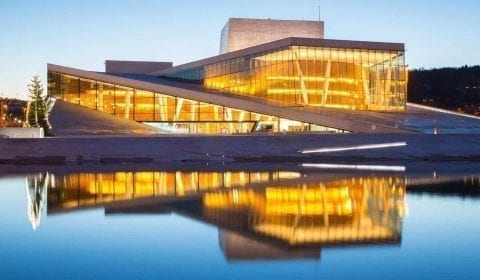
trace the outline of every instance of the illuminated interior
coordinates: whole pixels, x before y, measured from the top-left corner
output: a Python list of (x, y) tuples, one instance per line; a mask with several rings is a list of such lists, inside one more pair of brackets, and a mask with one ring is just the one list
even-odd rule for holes
[(225, 220), (227, 216), (238, 217), (240, 213), (248, 213), (249, 226), (253, 232), (269, 237), (282, 240), (290, 245), (311, 244), (327, 244), (357, 242), (373, 242), (385, 240), (399, 240), (401, 233), (401, 220), (404, 214), (404, 206), (405, 184), (404, 179), (399, 177), (359, 177), (348, 179), (336, 180), (323, 183), (312, 183), (273, 187), (268, 187), (261, 190), (243, 189), (221, 190), (214, 192), (209, 192), (203, 195), (204, 215), (209, 219), (215, 221)]
[(197, 134), (225, 134), (263, 132), (301, 132), (305, 131), (328, 132), (345, 132), (337, 129), (256, 113), (172, 96), (101, 82), (49, 71), (48, 76), (49, 81), (48, 86), (49, 95), (66, 101), (122, 118), (145, 123), (159, 128), (165, 132), (174, 133)]
[(354, 110), (391, 111), (405, 111), (406, 102), (407, 74), (403, 51), (394, 51), (359, 49), (314, 47), (310, 46), (290, 46), (261, 53), (229, 59), (216, 63), (194, 68), (166, 74), (167, 77), (203, 83), (204, 87), (228, 93), (258, 97), (290, 104), (296, 104)]
[(61, 208), (65, 209), (88, 205), (96, 205), (145, 197), (178, 196), (195, 195), (205, 191), (223, 188), (243, 187), (249, 185), (299, 178), (300, 174), (295, 172), (280, 171), (270, 172), (241, 172), (125, 172), (103, 173), (82, 173), (59, 176), (52, 176), (50, 187), (48, 191), (48, 208)]
[(72, 210), (82, 208), (112, 205), (117, 202), (128, 201), (150, 197), (163, 198), (155, 203), (174, 202), (178, 198), (187, 197), (191, 199), (190, 204), (198, 202), (201, 208), (183, 208), (182, 204), (168, 204), (172, 211), (178, 211), (219, 226), (281, 241), (291, 245), (385, 242), (394, 242), (400, 240), (404, 212), (405, 180), (402, 176), (360, 176), (314, 182), (301, 183), (301, 173), (280, 171), (268, 172), (242, 172), (126, 172), (104, 173), (84, 173), (54, 176), (48, 176), (48, 201), (47, 208), (49, 212)]

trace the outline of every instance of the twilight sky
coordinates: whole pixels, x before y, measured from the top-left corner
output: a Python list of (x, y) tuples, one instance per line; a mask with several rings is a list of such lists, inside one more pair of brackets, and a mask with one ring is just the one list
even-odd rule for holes
[(398, 42), (406, 43), (406, 60), (411, 68), (426, 68), (480, 64), (480, 0), (404, 0), (400, 1), (380, 0), (217, 0), (92, 0), (72, 1), (50, 0), (0, 0), (0, 96), (27, 98), (26, 86), (31, 78), (37, 72), (46, 83), (46, 64), (50, 63), (103, 72), (105, 59), (173, 61), (175, 65), (211, 56), (218, 55), (220, 31), (229, 17), (240, 17), (286, 19), (318, 19), (318, 5), (321, 4), (321, 17), (325, 22), (325, 38)]

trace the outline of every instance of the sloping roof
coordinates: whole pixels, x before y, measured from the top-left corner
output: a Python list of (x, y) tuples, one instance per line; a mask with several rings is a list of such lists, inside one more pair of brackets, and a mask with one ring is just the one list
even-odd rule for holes
[(182, 98), (204, 102), (268, 115), (336, 128), (359, 133), (433, 133), (433, 128), (439, 128), (441, 133), (473, 133), (480, 134), (480, 118), (425, 106), (408, 103), (406, 112), (389, 112), (355, 111), (304, 106), (293, 104), (287, 104), (255, 97), (243, 96), (206, 89), (200, 85), (174, 81), (147, 75), (127, 74), (121, 74), (115, 75), (88, 71), (56, 65), (48, 64), (48, 70), (93, 80), (155, 92)]
[(362, 49), (369, 50), (396, 51), (404, 51), (406, 46), (402, 43), (374, 42), (364, 41), (339, 40), (329, 39), (304, 38), (292, 37), (279, 40), (227, 53), (203, 59), (180, 65), (170, 68), (153, 72), (147, 74), (155, 76), (160, 76), (179, 71), (202, 66), (230, 59), (241, 57), (290, 46), (308, 46), (332, 48)]

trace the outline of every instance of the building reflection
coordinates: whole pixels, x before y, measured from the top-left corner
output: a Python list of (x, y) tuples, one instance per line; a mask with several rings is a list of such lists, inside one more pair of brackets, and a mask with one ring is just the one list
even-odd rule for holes
[(249, 189), (221, 190), (207, 193), (202, 196), (202, 218), (213, 223), (236, 229), (245, 230), (262, 236), (280, 241), (289, 246), (349, 244), (354, 244), (376, 242), (398, 242), (401, 237), (401, 220), (403, 216), (405, 187), (403, 178), (395, 177), (356, 177), (358, 178), (341, 179), (318, 183), (300, 183), (292, 185), (282, 185), (265, 188), (261, 190)]
[(299, 178), (301, 174), (297, 172), (281, 171), (251, 172), (200, 172), (196, 171), (190, 172), (124, 172), (102, 173), (82, 173), (53, 176), (51, 187), (48, 194), (48, 212), (68, 211), (70, 209), (76, 209), (80, 207), (101, 206), (123, 201), (130, 201), (143, 198), (158, 198), (162, 200), (176, 198), (196, 196), (207, 191), (249, 186), (254, 186)]
[(294, 259), (320, 259), (321, 250), (315, 247), (291, 247), (287, 248), (258, 238), (249, 237), (248, 235), (238, 233), (234, 231), (222, 229), (219, 229), (219, 241), (221, 249), (228, 261), (259, 260), (271, 260)]
[[(220, 246), (228, 260), (265, 259), (320, 258), (321, 247), (332, 246), (378, 244), (399, 244), (401, 240), (405, 193), (405, 179), (403, 174), (361, 175), (349, 175), (318, 177), (288, 171), (243, 172), (135, 172), (87, 173), (60, 175), (47, 174), (47, 214), (52, 214), (96, 207), (105, 207), (105, 215), (153, 213), (175, 213), (219, 227)], [(27, 184), (39, 179), (35, 177), (28, 177)]]
[(51, 183), (50, 178), (51, 180), (50, 174), (46, 173), (47, 174), (38, 174), (33, 176), (27, 177), (25, 188), (26, 189), (27, 205), (27, 211), (28, 217), (34, 231), (40, 225), (41, 217), (44, 208), (45, 200), (47, 194), (47, 190)]

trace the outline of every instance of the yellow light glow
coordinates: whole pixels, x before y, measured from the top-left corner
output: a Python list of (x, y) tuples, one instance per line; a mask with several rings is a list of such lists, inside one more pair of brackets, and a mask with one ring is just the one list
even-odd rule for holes
[[(302, 89), (289, 88), (287, 89), (269, 89), (267, 90), (267, 94), (297, 94), (302, 93)], [(352, 96), (356, 94), (361, 94), (357, 92), (339, 91), (328, 91), (328, 95), (348, 96)], [(308, 89), (310, 90), (306, 90), (310, 95), (310, 93), (317, 94), (322, 94), (325, 92), (322, 90), (316, 90)], [(349, 105), (344, 105), (338, 104), (341, 106), (347, 106)], [(331, 104), (334, 105), (336, 104)]]
[[(319, 77), (305, 76), (301, 78), (302, 77), (296, 76), (267, 76), (266, 79), (276, 81), (274, 80), (287, 81), (300, 81), (300, 79), (302, 79), (309, 82), (312, 81), (324, 81), (328, 79), (324, 77)], [(339, 82), (352, 84), (359, 83), (362, 81), (358, 79), (344, 78), (336, 78), (330, 77), (332, 78), (328, 78), (329, 82)]]
[[(291, 48), (251, 58), (250, 68), (240, 70), (236, 73), (222, 73), (220, 69), (207, 66), (204, 86), (211, 89), (215, 89), (234, 94), (247, 95), (270, 99), (289, 104), (298, 104), (312, 106), (324, 106), (329, 108), (354, 110), (389, 111), (405, 111), (406, 84), (409, 78), (404, 75), (392, 75), (392, 73), (405, 73), (406, 69), (403, 54), (399, 52), (371, 50), (329, 49), (317, 47), (308, 47), (292, 46)], [(303, 98), (294, 98), (285, 95), (301, 95)], [(325, 94), (325, 98), (319, 98), (314, 94)], [(395, 88), (395, 93), (391, 92), (391, 88)], [(351, 97), (342, 99), (337, 97)], [(238, 63), (232, 60), (232, 64)], [(266, 63), (275, 61), (277, 63)]]
[[(308, 244), (314, 242), (358, 242), (381, 240), (387, 238), (397, 238), (401, 232), (401, 218), (407, 211), (405, 197), (405, 179), (401, 176), (354, 176), (350, 178), (327, 180), (319, 182), (297, 182), (298, 174), (294, 172), (288, 176), (296, 179), (290, 183), (281, 181), (280, 172), (127, 172), (93, 174), (92, 173), (64, 175), (52, 177), (54, 188), (49, 188), (49, 209), (72, 209), (136, 199), (147, 196), (164, 196), (167, 200), (175, 196), (196, 196), (202, 199), (203, 207), (199, 215), (203, 215), (211, 223), (221, 223), (227, 219), (239, 224), (248, 223), (248, 229), (255, 233), (279, 239), (292, 244)], [(256, 182), (270, 183), (265, 187), (241, 187)], [(233, 180), (226, 186), (222, 180), (228, 175)]]
[(370, 144), (353, 146), (343, 147), (330, 147), (314, 149), (308, 149), (300, 151), (302, 153), (321, 153), (338, 152), (356, 150), (382, 149), (384, 148), (403, 147), (407, 145), (407, 143), (405, 142), (394, 142), (390, 143)]

